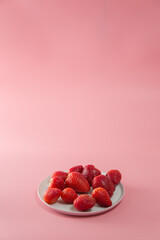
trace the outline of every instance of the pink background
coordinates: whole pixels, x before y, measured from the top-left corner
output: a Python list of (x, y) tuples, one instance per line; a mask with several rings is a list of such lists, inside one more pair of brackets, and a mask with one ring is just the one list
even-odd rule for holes
[[(156, 0), (145, 1), (139, 0), (114, 0), (80, 0), (34, 1), (28, 0), (20, 1), (0, 1), (0, 191), (0, 240), (26, 240), (30, 239), (43, 240), (55, 239), (59, 240), (72, 239), (113, 239), (160, 240), (160, 194), (159, 190), (160, 176), (160, 68), (160, 2)], [(93, 164), (104, 172), (116, 167), (123, 173), (123, 182), (126, 192), (124, 200), (114, 210), (102, 215), (86, 218), (78, 218), (62, 215), (50, 210), (39, 201), (36, 192), (37, 187), (41, 181), (55, 170), (66, 170), (75, 164)]]

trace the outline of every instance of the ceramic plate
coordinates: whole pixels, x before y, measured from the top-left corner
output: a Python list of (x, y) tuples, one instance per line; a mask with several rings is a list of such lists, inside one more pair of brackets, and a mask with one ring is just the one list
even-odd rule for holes
[(68, 204), (64, 202), (61, 198), (55, 203), (51, 205), (47, 204), (43, 199), (43, 196), (48, 187), (49, 181), (51, 177), (50, 175), (49, 177), (45, 178), (40, 184), (37, 190), (38, 195), (41, 201), (50, 208), (58, 212), (69, 215), (83, 216), (87, 216), (100, 214), (108, 211), (112, 209), (120, 203), (123, 198), (124, 194), (124, 188), (122, 184), (120, 183), (117, 185), (114, 193), (112, 197), (111, 196), (112, 206), (106, 208), (104, 207), (98, 206), (100, 205), (95, 204), (94, 207), (87, 211), (83, 212), (81, 212), (75, 209), (73, 205), (74, 204)]

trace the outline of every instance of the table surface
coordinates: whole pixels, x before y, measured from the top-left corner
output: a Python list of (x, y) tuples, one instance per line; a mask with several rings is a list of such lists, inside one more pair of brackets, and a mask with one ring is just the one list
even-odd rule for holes
[[(0, 175), (0, 239), (5, 240), (38, 239), (36, 240), (53, 239), (61, 240), (68, 239), (113, 239), (160, 240), (160, 193), (159, 189), (160, 177), (159, 171), (160, 167), (160, 53), (159, 44), (160, 40), (159, 15), (160, 5), (158, 1), (101, 1), (63, 1), (0, 1), (0, 8)], [(42, 180), (56, 170), (66, 170), (76, 164), (92, 164), (104, 172), (114, 168), (120, 169), (123, 176), (122, 180), (125, 190), (125, 196), (122, 202), (113, 210), (101, 215), (83, 218), (62, 215), (51, 210), (41, 203), (37, 195), (37, 187)]]

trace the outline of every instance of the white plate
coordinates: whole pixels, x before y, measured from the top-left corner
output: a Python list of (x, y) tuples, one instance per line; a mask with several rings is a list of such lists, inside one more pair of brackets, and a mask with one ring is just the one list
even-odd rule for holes
[(38, 195), (41, 201), (50, 208), (58, 212), (69, 215), (84, 216), (88, 216), (100, 214), (108, 211), (112, 209), (120, 203), (123, 198), (124, 194), (124, 188), (122, 184), (120, 183), (117, 185), (113, 195), (111, 198), (112, 204), (112, 206), (106, 208), (104, 207), (98, 206), (100, 205), (95, 204), (94, 207), (87, 211), (81, 212), (75, 209), (73, 205), (74, 204), (68, 204), (64, 202), (60, 197), (57, 202), (51, 205), (44, 202), (43, 197), (43, 196), (45, 192), (48, 188), (49, 181), (51, 177), (52, 176), (49, 176), (41, 182), (37, 190)]

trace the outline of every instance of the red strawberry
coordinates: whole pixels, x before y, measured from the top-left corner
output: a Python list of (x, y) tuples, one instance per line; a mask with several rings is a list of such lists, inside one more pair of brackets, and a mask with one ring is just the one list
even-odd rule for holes
[(57, 171), (53, 172), (53, 173), (51, 178), (56, 177), (54, 176), (61, 177), (65, 182), (65, 180), (68, 175), (68, 173), (66, 172), (60, 171)]
[(92, 193), (92, 197), (97, 201), (95, 202), (101, 206), (106, 207), (108, 207), (112, 205), (112, 201), (111, 203), (110, 197), (108, 193), (104, 188), (98, 187), (99, 188), (95, 188)]
[(83, 194), (79, 196), (74, 200), (73, 204), (76, 209), (80, 211), (85, 211), (91, 208), (95, 205), (95, 199), (91, 196), (87, 194)]
[(109, 176), (114, 184), (116, 185), (120, 183), (122, 176), (120, 172), (118, 170), (114, 169), (109, 171), (108, 171), (106, 175), (107, 176)]
[(92, 186), (93, 189), (100, 187), (101, 187), (107, 190), (108, 193), (110, 197), (112, 196), (115, 189), (115, 187), (112, 181), (108, 176), (103, 175), (99, 175), (97, 176), (93, 179)]
[(79, 165), (75, 166), (69, 169), (68, 173), (73, 172), (77, 172), (82, 173), (83, 170), (83, 166), (82, 165)]
[(82, 174), (88, 181), (91, 186), (92, 184), (93, 178), (96, 176), (101, 174), (100, 170), (96, 169), (93, 165), (86, 165), (83, 170)]
[(73, 202), (78, 196), (76, 192), (71, 188), (65, 188), (62, 192), (61, 197), (63, 200), (64, 201), (68, 203), (73, 203)]
[(90, 191), (90, 186), (87, 180), (86, 179), (81, 173), (77, 172), (72, 172), (68, 174), (68, 177), (67, 177), (65, 182), (67, 187), (73, 188), (76, 192), (82, 193), (86, 193)]
[(46, 192), (44, 194), (43, 198), (46, 203), (51, 204), (55, 203), (61, 195), (61, 191), (62, 192), (60, 189), (54, 188), (48, 188)]
[(49, 184), (49, 187), (52, 188), (57, 188), (61, 190), (63, 190), (65, 188), (65, 184), (63, 179), (60, 177), (54, 176), (56, 177), (51, 178), (51, 180)]

